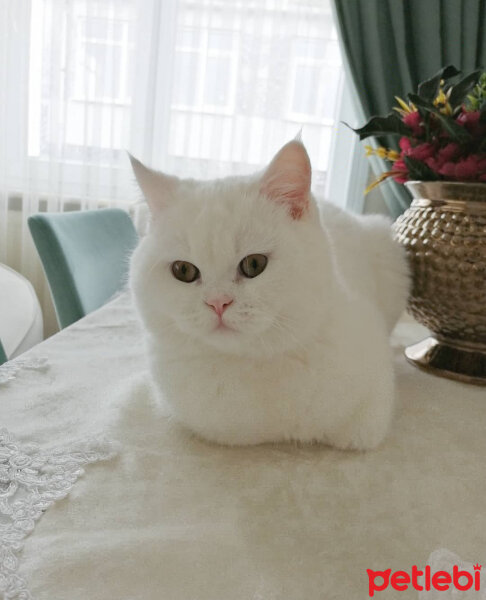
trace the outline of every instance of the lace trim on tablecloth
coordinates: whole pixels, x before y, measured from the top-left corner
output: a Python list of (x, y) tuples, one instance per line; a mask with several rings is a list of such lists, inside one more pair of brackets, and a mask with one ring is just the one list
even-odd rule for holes
[(112, 443), (104, 439), (96, 440), (92, 439), (84, 440), (67, 447), (43, 450), (35, 443), (20, 443), (5, 429), (0, 429), (0, 597), (4, 600), (28, 600), (32, 598), (25, 580), (17, 574), (19, 563), (19, 555), (23, 547), (25, 538), (33, 531), (36, 522), (54, 502), (67, 496), (77, 480), (84, 472), (83, 467), (89, 463), (112, 458), (117, 452)]
[(47, 357), (38, 357), (36, 358), (18, 358), (7, 362), (0, 366), (0, 385), (5, 384), (15, 378), (18, 372), (22, 369), (38, 370), (41, 371), (47, 368), (48, 365), (48, 361)]

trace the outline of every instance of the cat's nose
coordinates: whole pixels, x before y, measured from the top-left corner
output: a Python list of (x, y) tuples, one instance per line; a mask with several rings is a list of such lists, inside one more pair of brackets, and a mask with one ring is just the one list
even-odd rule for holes
[(213, 299), (206, 300), (205, 302), (220, 318), (225, 310), (233, 303), (233, 299), (228, 296), (224, 295)]

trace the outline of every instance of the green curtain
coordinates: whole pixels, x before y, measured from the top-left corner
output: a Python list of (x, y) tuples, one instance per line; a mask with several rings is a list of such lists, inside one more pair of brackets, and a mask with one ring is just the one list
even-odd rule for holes
[[(428, 78), (445, 65), (452, 64), (465, 72), (486, 66), (486, 0), (334, 0), (338, 26), (348, 68), (365, 118), (378, 114), (387, 114), (395, 104), (395, 95), (405, 98), (408, 92), (415, 92), (419, 83)], [(394, 183), (382, 188), (389, 208), (393, 216), (397, 216), (410, 204), (410, 197), (406, 189)]]

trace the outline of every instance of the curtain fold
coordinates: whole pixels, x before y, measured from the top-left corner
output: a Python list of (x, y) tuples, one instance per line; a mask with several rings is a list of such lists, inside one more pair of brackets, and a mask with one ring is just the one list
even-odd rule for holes
[[(445, 65), (452, 64), (465, 72), (486, 66), (486, 0), (334, 0), (338, 25), (348, 66), (365, 119), (377, 114), (387, 114), (395, 104), (394, 96), (405, 97), (408, 92), (415, 92), (418, 84), (432, 75)], [(406, 189), (390, 181), (382, 187), (390, 212), (397, 217), (410, 204), (410, 197)], [(372, 168), (379, 169), (380, 165), (376, 160)]]

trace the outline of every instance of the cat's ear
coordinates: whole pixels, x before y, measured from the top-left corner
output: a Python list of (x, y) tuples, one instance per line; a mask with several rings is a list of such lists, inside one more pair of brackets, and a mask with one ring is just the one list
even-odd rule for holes
[(286, 205), (292, 218), (298, 220), (304, 215), (309, 206), (309, 198), (311, 182), (311, 164), (306, 150), (303, 144), (298, 138), (287, 143), (276, 155), (262, 176), (260, 189), (263, 194), (276, 202)]
[(134, 174), (147, 202), (151, 212), (154, 217), (170, 202), (170, 199), (173, 194), (178, 181), (176, 177), (166, 175), (147, 167), (129, 153), (128, 153)]

